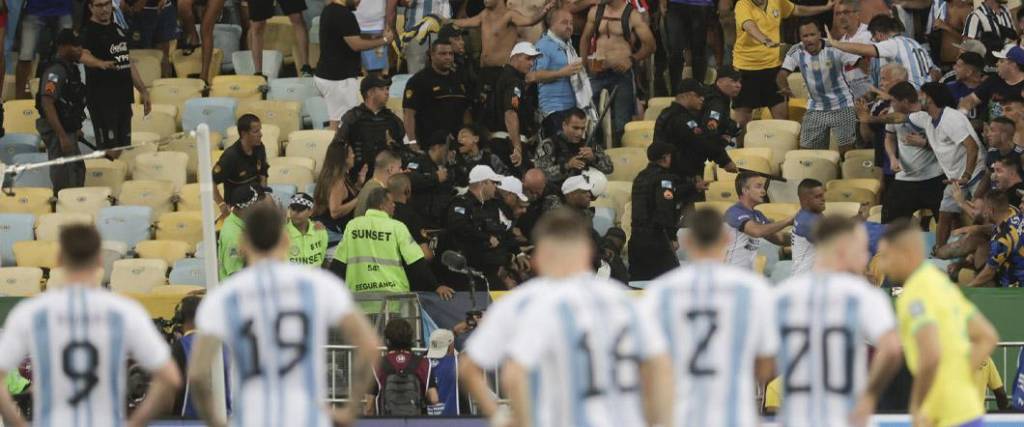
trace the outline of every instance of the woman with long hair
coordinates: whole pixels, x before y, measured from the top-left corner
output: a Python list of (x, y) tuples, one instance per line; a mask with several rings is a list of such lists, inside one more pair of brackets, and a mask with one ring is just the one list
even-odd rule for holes
[[(365, 166), (354, 182), (350, 177), (349, 170), (354, 161), (354, 152), (348, 144), (333, 141), (329, 146), (325, 157), (324, 164), (316, 182), (314, 197), (313, 219), (320, 221), (328, 230), (329, 240), (328, 244), (329, 248), (337, 245), (341, 241), (346, 224), (353, 218), (359, 190), (365, 180)], [(334, 255), (329, 249), (328, 255)]]

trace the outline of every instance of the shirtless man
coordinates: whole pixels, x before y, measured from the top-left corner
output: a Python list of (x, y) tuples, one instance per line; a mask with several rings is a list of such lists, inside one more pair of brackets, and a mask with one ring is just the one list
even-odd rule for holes
[[(613, 135), (613, 146), (618, 146), (626, 123), (630, 121), (634, 113), (636, 100), (633, 82), (634, 77), (633, 66), (645, 60), (655, 51), (655, 41), (652, 33), (641, 13), (631, 10), (628, 15), (630, 35), (623, 35), (622, 18), (629, 4), (626, 0), (609, 0), (604, 8), (602, 17), (595, 16), (599, 7), (592, 7), (588, 13), (580, 44), (580, 57), (584, 58), (593, 92), (595, 105), (600, 105), (600, 94), (602, 90), (612, 91), (616, 86), (615, 97), (611, 101), (611, 112)], [(590, 41), (596, 33), (596, 52), (590, 52)], [(638, 39), (641, 47), (634, 51), (633, 46)]]

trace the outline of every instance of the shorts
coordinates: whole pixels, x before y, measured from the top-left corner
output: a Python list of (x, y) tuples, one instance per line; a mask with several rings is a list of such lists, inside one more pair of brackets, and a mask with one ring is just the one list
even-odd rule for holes
[(159, 10), (149, 8), (145, 8), (140, 14), (136, 16), (132, 23), (132, 36), (133, 47), (146, 49), (151, 48), (155, 48), (159, 44), (168, 42), (176, 39), (178, 35), (177, 12), (177, 8), (172, 5)]
[(318, 77), (314, 77), (314, 84), (323, 97), (327, 108), (328, 115), (328, 119), (332, 121), (339, 121), (343, 114), (360, 104), (359, 82), (357, 78), (350, 78), (342, 80), (328, 80)]
[[(68, 29), (72, 28), (73, 21), (71, 15), (44, 17), (26, 14), (22, 19), (21, 26), (20, 43), (18, 51), (18, 59), (21, 61), (32, 61), (36, 53), (40, 53), (40, 57), (48, 57), (49, 53), (48, 49), (44, 51), (38, 51), (40, 46), (48, 46), (51, 39), (58, 33), (60, 29)], [(45, 31), (47, 44), (40, 44), (39, 41), (44, 35)]]
[(916, 211), (923, 209), (930, 209), (934, 214), (940, 207), (940, 203), (943, 199), (943, 195), (946, 185), (942, 182), (946, 179), (944, 175), (940, 175), (934, 178), (920, 181), (907, 181), (893, 180), (891, 184), (887, 186), (884, 202), (882, 206), (882, 223), (886, 224), (900, 218), (911, 218)]
[[(366, 71), (375, 71), (386, 70), (389, 68), (388, 57), (388, 46), (382, 46), (372, 49), (363, 50), (361, 54), (363, 66)], [(378, 31), (376, 32), (365, 32), (361, 34), (365, 37), (369, 37), (373, 38), (378, 37), (383, 33)]]
[[(248, 3), (250, 20), (255, 21), (265, 21), (277, 14), (274, 7), (274, 0), (248, 0)], [(303, 12), (307, 8), (304, 0), (276, 0), (285, 16)]]
[(742, 83), (742, 87), (740, 92), (733, 104), (734, 108), (747, 108), (754, 109), (764, 107), (771, 107), (786, 101), (780, 93), (776, 81), (776, 77), (780, 68), (776, 67), (762, 70), (739, 70), (741, 75)]
[[(943, 192), (943, 197), (940, 205), (939, 212), (958, 214), (962, 213), (962, 209), (957, 203), (953, 195), (952, 185), (947, 184)], [(971, 200), (971, 196), (976, 190), (981, 180), (981, 179), (977, 177), (972, 179), (966, 188), (961, 190), (966, 200)]]
[(850, 107), (827, 111), (807, 111), (803, 119), (800, 137), (800, 149), (829, 149), (830, 141), (829, 136), (831, 131), (840, 146), (848, 146), (856, 142), (856, 136), (857, 118), (855, 109)]
[(89, 108), (90, 117), (93, 125), (96, 145), (97, 149), (102, 150), (131, 145), (131, 125), (133, 112), (129, 105), (126, 105), (122, 108), (112, 108), (108, 106), (96, 106), (90, 105)]

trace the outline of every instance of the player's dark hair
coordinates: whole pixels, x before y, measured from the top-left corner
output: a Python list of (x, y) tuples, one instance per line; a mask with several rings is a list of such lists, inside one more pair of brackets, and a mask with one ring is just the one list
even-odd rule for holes
[(407, 173), (399, 173), (401, 174), (396, 174), (389, 178), (387, 185), (387, 189), (390, 194), (394, 195), (398, 194), (401, 195), (411, 190), (411, 179)]
[(414, 332), (412, 326), (405, 320), (396, 318), (389, 321), (385, 327), (384, 332), (385, 343), (388, 350), (404, 350), (411, 351), (414, 339)]
[(713, 246), (722, 239), (724, 221), (722, 215), (717, 211), (711, 208), (702, 208), (697, 210), (687, 217), (688, 238), (694, 245), (700, 248), (708, 248)]
[(443, 45), (451, 47), (451, 43), (449, 39), (445, 38), (443, 39), (438, 39), (432, 42), (430, 45), (429, 53), (435, 53), (438, 47)]
[(886, 227), (881, 237), (881, 240), (892, 242), (896, 240), (906, 233), (917, 231), (917, 227), (909, 218), (900, 218), (889, 223)]
[(803, 17), (798, 20), (798, 35), (799, 33), (799, 29), (807, 25), (812, 25), (818, 30), (821, 35), (824, 35), (824, 31), (821, 23), (817, 20), (811, 17)]
[(902, 101), (917, 102), (919, 98), (917, 89), (910, 83), (906, 81), (902, 81), (892, 86), (889, 91), (889, 95), (898, 101)]
[(395, 155), (395, 154), (388, 150), (381, 151), (376, 157), (374, 164), (375, 171), (384, 171), (390, 166), (396, 163), (400, 162), (400, 158)]
[(990, 206), (997, 208), (1004, 208), (1010, 205), (1008, 194), (1006, 192), (998, 190), (991, 190), (985, 194), (984, 199), (986, 203)]
[(868, 25), (868, 30), (871, 34), (882, 33), (888, 34), (893, 33), (899, 33), (903, 27), (902, 23), (895, 18), (884, 14), (880, 14), (871, 19)]
[(59, 235), (61, 266), (68, 270), (80, 270), (92, 267), (96, 265), (101, 254), (102, 239), (96, 228), (90, 224), (71, 224), (61, 227)]
[(1001, 116), (994, 119), (992, 119), (992, 123), (997, 123), (1009, 126), (1015, 129), (1016, 126), (1014, 121), (1004, 116)]
[(390, 196), (386, 188), (375, 188), (369, 191), (371, 192), (367, 195), (366, 204), (367, 209), (374, 209), (381, 210), (388, 200)]
[(563, 123), (569, 123), (570, 119), (575, 118), (584, 120), (588, 119), (586, 113), (581, 109), (577, 107), (573, 107), (564, 112)]
[(997, 161), (1002, 164), (1007, 168), (1015, 172), (1019, 176), (1024, 176), (1021, 171), (1022, 163), (1020, 156), (1012, 152), (1011, 155), (1005, 156)]
[(812, 232), (812, 238), (815, 243), (820, 244), (826, 243), (836, 238), (852, 232), (861, 225), (859, 221), (849, 218), (836, 215), (829, 215), (821, 218), (814, 226)]
[(742, 190), (750, 179), (760, 177), (761, 175), (751, 172), (741, 171), (737, 176), (735, 182), (735, 187), (736, 195), (738, 196), (742, 194)]
[(544, 214), (535, 226), (532, 232), (532, 241), (537, 242), (547, 239), (563, 241), (582, 240), (590, 241), (590, 228), (587, 221), (576, 211), (565, 207), (558, 207)]
[(934, 104), (940, 108), (952, 107), (956, 107), (955, 99), (946, 85), (935, 82), (929, 82), (922, 85), (921, 90), (925, 95), (929, 97)]
[(281, 240), (284, 228), (285, 216), (277, 206), (264, 204), (260, 204), (252, 208), (253, 209), (246, 215), (245, 222), (245, 238), (254, 249), (260, 252), (269, 252), (275, 248)]
[(239, 133), (251, 131), (253, 123), (261, 122), (260, 120), (255, 114), (247, 113), (238, 118), (236, 125)]
[(797, 189), (799, 195), (806, 191), (816, 188), (822, 187), (824, 185), (820, 181), (810, 178), (806, 178), (800, 182)]

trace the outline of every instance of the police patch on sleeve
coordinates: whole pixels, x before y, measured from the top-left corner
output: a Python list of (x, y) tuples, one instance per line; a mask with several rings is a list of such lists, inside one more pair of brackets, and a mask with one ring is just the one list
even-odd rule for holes
[(466, 211), (465, 208), (456, 206), (455, 208), (454, 206), (454, 212), (455, 212), (461, 215), (465, 215)]
[(419, 166), (418, 163), (414, 162), (410, 162), (407, 166), (408, 169), (417, 170)]
[(670, 189), (673, 188), (673, 184), (671, 180), (662, 180), (661, 183), (661, 187), (666, 189)]
[(697, 127), (698, 125), (696, 121), (692, 120), (691, 120), (686, 123), (689, 128), (693, 129)]
[(411, 89), (407, 89), (405, 92), (405, 98), (407, 99), (411, 99), (413, 96), (413, 90)]
[(713, 120), (720, 120), (721, 116), (719, 112), (717, 111), (712, 110), (709, 114), (709, 118)]

